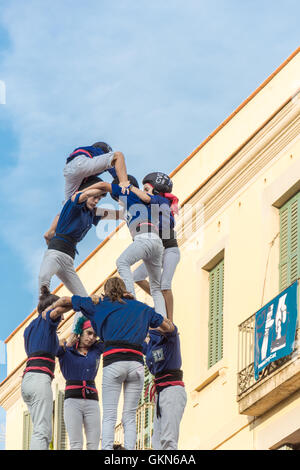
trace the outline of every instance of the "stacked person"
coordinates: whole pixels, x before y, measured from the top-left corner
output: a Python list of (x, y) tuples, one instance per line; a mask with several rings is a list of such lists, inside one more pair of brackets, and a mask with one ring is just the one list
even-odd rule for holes
[[(123, 153), (118, 151), (113, 151), (111, 147), (105, 142), (97, 142), (90, 146), (76, 148), (68, 157), (64, 168), (65, 188), (65, 202), (67, 202), (78, 190), (81, 185), (87, 181), (90, 177), (99, 175), (107, 171), (114, 177), (119, 177), (120, 185), (123, 189), (127, 187), (129, 183), (127, 177), (126, 166)], [(55, 234), (59, 217), (59, 213), (55, 217), (49, 229), (44, 235), (47, 245)]]
[[(59, 342), (57, 334), (57, 328), (60, 322), (62, 316), (67, 310), (62, 307), (53, 308), (51, 305), (60, 298), (51, 294), (45, 285), (41, 291), (38, 307), (38, 317), (33, 320), (24, 331), (24, 344), (26, 353), (28, 357), (22, 380), (21, 389), (22, 397), (28, 408), (33, 424), (33, 430), (30, 447), (31, 450), (48, 450), (52, 437), (53, 394), (52, 393), (51, 382), (54, 377), (55, 365), (55, 356), (59, 346)], [(45, 309), (47, 309), (47, 313), (43, 319), (42, 314)]]
[(150, 373), (154, 376), (154, 389), (156, 392), (156, 409), (154, 415), (152, 445), (155, 450), (176, 450), (178, 446), (179, 430), (181, 421), (186, 404), (187, 398), (183, 379), (183, 373), (181, 369), (182, 362), (181, 355), (179, 334), (176, 325), (172, 332), (165, 332), (160, 328), (150, 330), (147, 338), (143, 346), (143, 350)]
[(118, 403), (122, 387), (124, 387), (124, 401), (122, 419), (124, 430), (124, 449), (131, 450), (135, 448), (136, 440), (136, 412), (144, 381), (144, 367), (142, 347), (145, 338), (150, 327), (160, 327), (163, 332), (171, 332), (174, 328), (173, 324), (147, 305), (134, 299), (132, 294), (128, 293), (124, 282), (118, 277), (108, 278), (104, 286), (104, 298), (94, 297), (83, 298), (79, 296), (64, 297), (55, 302), (54, 306), (81, 311), (90, 321), (98, 336), (104, 341), (103, 365), (102, 400), (103, 411), (102, 434), (102, 449), (109, 450), (113, 449), (114, 441), (114, 431), (117, 418)]
[[(162, 241), (164, 249), (163, 254), (161, 280), (161, 290), (165, 300), (167, 316), (173, 322), (173, 304), (172, 281), (176, 268), (180, 260), (180, 251), (178, 247), (175, 230), (175, 214), (178, 214), (178, 198), (171, 193), (173, 184), (168, 175), (160, 172), (154, 172), (145, 176), (143, 180), (144, 189), (148, 195), (160, 195), (159, 234)], [(150, 289), (148, 281), (146, 279), (148, 275), (146, 267), (143, 262), (133, 273), (134, 281), (144, 290), (150, 295)]]
[(60, 347), (57, 353), (62, 373), (66, 381), (64, 408), (64, 419), (70, 443), (70, 450), (82, 450), (83, 446), (83, 428), (86, 436), (86, 446), (87, 450), (97, 450), (99, 446), (101, 428), (100, 411), (98, 393), (95, 383), (95, 378), (97, 374), (99, 365), (100, 357), (103, 351), (104, 344), (98, 340), (90, 321), (82, 317), (78, 322), (75, 333), (79, 335), (78, 342), (72, 347), (67, 347), (66, 343), (63, 339), (60, 343)]
[[(50, 241), (41, 264), (39, 276), (39, 290), (44, 286), (50, 288), (51, 279), (55, 274), (61, 280), (71, 293), (83, 296), (87, 296), (88, 294), (74, 267), (74, 260), (77, 250), (77, 245), (86, 235), (93, 225), (96, 226), (101, 219), (118, 218), (122, 217), (121, 211), (117, 211), (96, 207), (98, 203), (107, 194), (102, 190), (90, 189), (90, 185), (103, 181), (98, 177), (91, 177), (89, 180), (82, 184), (79, 192), (73, 195), (65, 204), (59, 217), (55, 235)], [(70, 337), (68, 344), (71, 345), (75, 338), (74, 335)]]
[(125, 284), (127, 291), (135, 297), (135, 292), (133, 276), (131, 270), (131, 266), (142, 259), (148, 271), (151, 296), (153, 299), (155, 311), (166, 317), (166, 307), (160, 284), (161, 276), (163, 248), (162, 242), (159, 236), (159, 206), (165, 202), (164, 198), (158, 195), (151, 195), (147, 194), (146, 190), (140, 190), (137, 180), (133, 176), (128, 175), (130, 185), (127, 189), (127, 195), (122, 194), (122, 188), (117, 184), (119, 180), (114, 180), (114, 183), (100, 182), (92, 185), (90, 189), (96, 189), (109, 192), (114, 200), (118, 201), (124, 209), (124, 213), (129, 230), (133, 240), (129, 246), (118, 258), (116, 262), (118, 272)]

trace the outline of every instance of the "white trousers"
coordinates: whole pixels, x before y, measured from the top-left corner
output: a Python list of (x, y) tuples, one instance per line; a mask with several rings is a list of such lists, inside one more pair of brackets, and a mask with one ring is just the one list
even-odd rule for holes
[(124, 446), (126, 450), (134, 450), (136, 443), (136, 412), (139, 400), (143, 389), (144, 379), (144, 366), (140, 363), (136, 361), (119, 361), (103, 367), (102, 396), (103, 417), (102, 426), (102, 450), (112, 450), (113, 448), (115, 427), (117, 419), (118, 404), (122, 386), (124, 390), (124, 401), (122, 417), (122, 422), (124, 429)]
[(77, 191), (83, 180), (85, 178), (89, 176), (96, 175), (112, 167), (112, 161), (114, 156), (114, 152), (109, 152), (111, 153), (104, 154), (90, 158), (86, 156), (82, 155), (77, 156), (70, 162), (66, 164), (64, 168), (65, 186), (65, 202)]
[(83, 446), (83, 429), (86, 437), (86, 450), (98, 450), (100, 439), (101, 427), (99, 402), (95, 400), (72, 398), (67, 398), (64, 402), (64, 419), (70, 443), (70, 450), (82, 450)]
[[(51, 278), (56, 275), (73, 295), (78, 295), (82, 297), (87, 297), (88, 294), (75, 269), (73, 258), (67, 254), (58, 250), (53, 249), (49, 249), (45, 252), (40, 269), (39, 278), (39, 293), (42, 286), (46, 285), (50, 291)], [(76, 312), (73, 322), (72, 331), (74, 331), (75, 326), (79, 318), (83, 316), (81, 312)]]
[(170, 386), (161, 391), (159, 395), (160, 417), (157, 417), (156, 408), (155, 409), (153, 428), (152, 445), (153, 449), (158, 450), (175, 450), (178, 448), (178, 444), (180, 424), (186, 404), (187, 398), (185, 388), (181, 386)]
[(135, 296), (135, 292), (133, 275), (131, 270), (131, 266), (140, 260), (143, 260), (149, 276), (150, 291), (153, 299), (155, 311), (165, 317), (166, 317), (166, 310), (165, 301), (162, 293), (160, 284), (162, 264), (163, 248), (162, 242), (158, 236), (152, 238), (153, 234), (145, 234), (143, 235), (137, 235), (132, 243), (128, 247), (119, 257), (116, 262), (118, 271), (125, 284), (127, 291), (131, 293)]
[(31, 439), (30, 450), (48, 450), (52, 437), (52, 425), (53, 403), (53, 395), (51, 385), (51, 377), (43, 373), (27, 372), (22, 379), (21, 390), (22, 397), (28, 408), (32, 421), (33, 427), (33, 431)]
[[(177, 266), (180, 260), (180, 251), (178, 247), (171, 247), (169, 248), (165, 248), (163, 252), (162, 268), (161, 277), (161, 290), (171, 290), (172, 286), (172, 280)], [(146, 267), (143, 262), (133, 273), (134, 282), (141, 281), (145, 280), (148, 276), (148, 272)]]

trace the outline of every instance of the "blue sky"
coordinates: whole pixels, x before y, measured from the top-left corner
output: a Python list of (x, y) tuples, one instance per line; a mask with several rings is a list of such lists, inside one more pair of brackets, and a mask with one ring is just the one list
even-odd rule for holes
[[(139, 180), (148, 172), (158, 170), (169, 173), (187, 156), (258, 86), (299, 46), (299, 25), (300, 7), (297, 1), (262, 0), (258, 1), (214, 0), (207, 2), (200, 0), (151, 0), (88, 0), (81, 2), (74, 0), (0, 0), (0, 80), (6, 84), (6, 104), (0, 104), (0, 170), (1, 174), (0, 197), (1, 222), (0, 226), (1, 282), (0, 308), (2, 317), (0, 340), (4, 340), (35, 307), (37, 299), (37, 276), (45, 245), (42, 236), (61, 204), (63, 197), (63, 169), (65, 158), (75, 147), (103, 140), (124, 153), (129, 173), (134, 173)], [(94, 231), (81, 244), (77, 265), (100, 241)], [(5, 376), (5, 366), (0, 364), (0, 382)], [(52, 288), (58, 284), (54, 278)]]

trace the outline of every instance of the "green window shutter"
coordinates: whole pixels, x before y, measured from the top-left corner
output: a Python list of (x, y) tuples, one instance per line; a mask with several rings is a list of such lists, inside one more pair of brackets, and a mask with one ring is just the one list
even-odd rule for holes
[(208, 367), (211, 367), (223, 357), (223, 302), (224, 280), (224, 260), (222, 260), (209, 272), (209, 323), (208, 328), (209, 332), (208, 345)]
[(23, 414), (23, 450), (29, 450), (30, 448), (30, 444), (32, 432), (32, 422), (30, 414), (27, 410)]
[(55, 428), (54, 435), (54, 450), (67, 450), (67, 436), (66, 429), (64, 421), (64, 392), (57, 389), (56, 392), (55, 407), (54, 405), (55, 411), (55, 417), (54, 424)]
[(288, 287), (293, 282), (300, 277), (300, 192), (299, 192), (283, 205), (280, 210), (280, 251), (279, 274), (279, 283), (280, 281), (279, 290), (281, 291)]

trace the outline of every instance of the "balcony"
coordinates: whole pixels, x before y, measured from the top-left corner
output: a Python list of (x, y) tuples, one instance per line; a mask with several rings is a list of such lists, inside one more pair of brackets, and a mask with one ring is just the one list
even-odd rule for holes
[[(290, 396), (300, 388), (300, 359), (299, 326), (297, 323), (296, 336), (292, 353), (269, 364), (260, 372), (257, 380), (255, 379), (254, 368), (254, 350), (255, 314), (239, 325), (239, 356), (237, 388), (237, 399), (239, 406), (239, 413), (251, 416), (260, 416), (276, 405)], [(299, 302), (299, 287), (298, 285), (297, 301)]]

